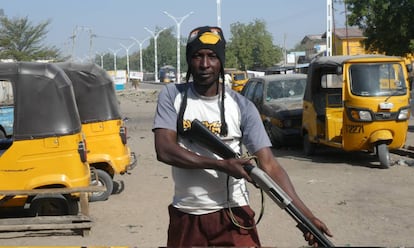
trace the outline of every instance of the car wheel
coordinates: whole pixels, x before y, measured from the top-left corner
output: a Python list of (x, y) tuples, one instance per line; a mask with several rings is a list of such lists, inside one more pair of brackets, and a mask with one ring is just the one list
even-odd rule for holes
[(100, 169), (96, 169), (96, 172), (98, 177), (98, 181), (96, 181), (94, 177), (92, 180), (92, 184), (95, 185), (103, 186), (107, 189), (106, 190), (102, 192), (94, 192), (90, 195), (89, 200), (91, 202), (99, 201), (103, 201), (107, 200), (112, 193), (113, 189), (113, 181), (110, 175), (105, 171)]
[(0, 129), (0, 139), (5, 139), (6, 137), (6, 135), (4, 131)]
[(309, 135), (306, 133), (303, 138), (303, 146), (304, 152), (306, 156), (310, 156), (314, 154), (316, 149), (316, 144), (311, 142), (310, 143)]
[(282, 145), (278, 142), (276, 140), (273, 135), (271, 130), (272, 128), (271, 123), (267, 122), (264, 122), (264, 126), (267, 134), (271, 142), (273, 147), (276, 148), (280, 148), (281, 146)]

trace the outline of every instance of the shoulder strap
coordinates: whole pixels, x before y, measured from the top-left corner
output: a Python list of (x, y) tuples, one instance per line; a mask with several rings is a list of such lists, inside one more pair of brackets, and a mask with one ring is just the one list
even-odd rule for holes
[(183, 135), (185, 130), (184, 131), (183, 121), (184, 113), (187, 105), (188, 91), (188, 82), (187, 85), (184, 90), (182, 100), (181, 102), (179, 111), (177, 121), (177, 133), (181, 135)]
[[(184, 113), (186, 109), (187, 104), (188, 92), (189, 84), (187, 83), (183, 93), (183, 97), (181, 102), (179, 111), (177, 119), (177, 133), (181, 135), (183, 135), (185, 131), (184, 129), (183, 122)], [(221, 116), (221, 123), (220, 136), (224, 136), (224, 137), (228, 135), (228, 129), (227, 124), (225, 118), (225, 110), (224, 105), (225, 93), (224, 86), (223, 88), (221, 102), (221, 108), (220, 112)]]

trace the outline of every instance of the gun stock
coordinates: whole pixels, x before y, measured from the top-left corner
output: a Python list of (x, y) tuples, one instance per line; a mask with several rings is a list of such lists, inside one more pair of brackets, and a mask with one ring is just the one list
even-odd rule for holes
[[(246, 165), (244, 168), (249, 174), (253, 180), (281, 209), (286, 210), (291, 217), (297, 222), (297, 226), (303, 233), (310, 232), (315, 237), (319, 245), (323, 247), (335, 247), (318, 228), (293, 204), (290, 198), (270, 176), (258, 167), (251, 165)], [(240, 156), (235, 152), (217, 136), (213, 133), (198, 120), (196, 119), (192, 122), (191, 129), (186, 131), (190, 139), (212, 152), (225, 159), (233, 158), (237, 158)]]
[(192, 121), (191, 128), (187, 131), (187, 135), (190, 139), (194, 141), (208, 150), (218, 155), (224, 159), (237, 158), (238, 154), (236, 153), (226, 144), (217, 136), (213, 133), (198, 120), (196, 119)]

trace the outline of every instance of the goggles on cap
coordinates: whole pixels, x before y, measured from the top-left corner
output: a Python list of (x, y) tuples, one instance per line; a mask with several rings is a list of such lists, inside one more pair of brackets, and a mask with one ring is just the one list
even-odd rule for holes
[(222, 33), (221, 29), (216, 27), (212, 27), (207, 30), (203, 30), (197, 29), (192, 31), (190, 34), (187, 42), (190, 43), (194, 41), (197, 37), (199, 39), (201, 43), (206, 44), (213, 45), (218, 43), (219, 41), (220, 43)]

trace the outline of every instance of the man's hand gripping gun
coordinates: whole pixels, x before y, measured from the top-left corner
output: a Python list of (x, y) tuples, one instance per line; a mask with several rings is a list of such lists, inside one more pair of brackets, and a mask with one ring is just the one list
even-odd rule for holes
[[(286, 210), (289, 215), (297, 222), (297, 227), (304, 233), (310, 232), (314, 236), (317, 241), (319, 246), (324, 247), (335, 247), (316, 226), (293, 204), (290, 198), (268, 174), (256, 166), (250, 165), (245, 165), (244, 168), (256, 184), (260, 188), (282, 209)], [(216, 135), (214, 134), (197, 119), (192, 122), (191, 129), (187, 130), (188, 137), (194, 142), (204, 147), (208, 150), (218, 155), (224, 159), (235, 158), (241, 157), (236, 153)]]

